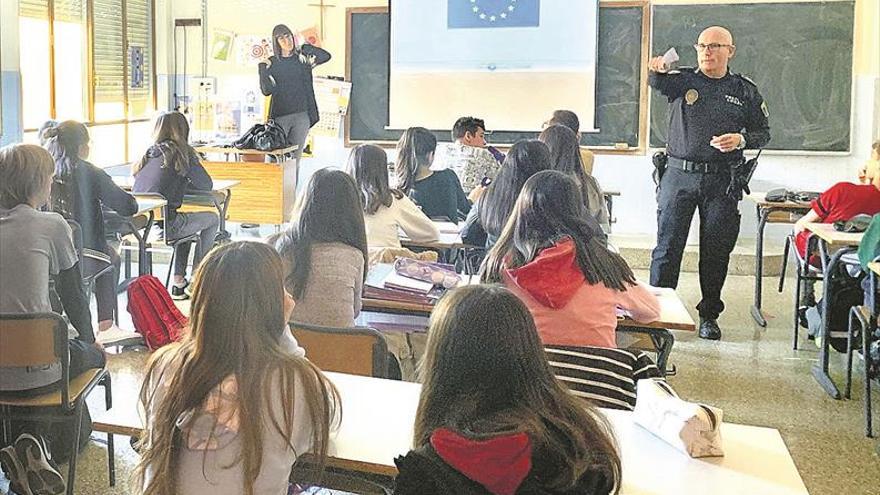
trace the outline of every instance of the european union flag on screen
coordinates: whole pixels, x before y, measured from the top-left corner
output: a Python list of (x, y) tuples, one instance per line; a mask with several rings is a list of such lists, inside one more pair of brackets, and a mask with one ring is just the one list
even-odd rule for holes
[(518, 27), (539, 27), (540, 0), (448, 0), (448, 28), (485, 28)]

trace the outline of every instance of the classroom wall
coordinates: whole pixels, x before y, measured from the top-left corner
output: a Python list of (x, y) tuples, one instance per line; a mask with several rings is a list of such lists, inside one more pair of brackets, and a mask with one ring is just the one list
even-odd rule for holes
[[(852, 153), (838, 155), (782, 154), (764, 154), (753, 181), (753, 189), (760, 190), (784, 186), (795, 188), (822, 190), (834, 182), (852, 179), (858, 167), (868, 156), (871, 141), (880, 135), (880, 0), (856, 0), (856, 22), (854, 38), (854, 70)], [(595, 174), (605, 189), (621, 191), (622, 195), (615, 203), (615, 214), (618, 220), (614, 233), (650, 235), (656, 232), (654, 188), (651, 178), (650, 153), (640, 155), (599, 155), (596, 161)], [(318, 24), (318, 9), (307, 5), (314, 2), (289, 2), (281, 11), (274, 0), (253, 0), (247, 3), (246, 11), (237, 0), (207, 0), (208, 23), (206, 31), (209, 35), (214, 28), (228, 30), (241, 34), (257, 34), (268, 36), (273, 25), (281, 21), (296, 29)], [(383, 6), (388, 2), (381, 0), (333, 0), (335, 7), (326, 9), (324, 47), (333, 54), (333, 60), (315, 70), (318, 75), (343, 75), (345, 66), (345, 9), (351, 7)], [(170, 73), (171, 35), (174, 18), (201, 17), (201, 0), (157, 0), (157, 11), (168, 16), (157, 25), (157, 48), (165, 48), (158, 58), (160, 79)], [(348, 152), (335, 140), (318, 139), (316, 143), (316, 156), (304, 163), (305, 172), (301, 177), (308, 175), (309, 170), (325, 166), (343, 166)], [(207, 74), (218, 77), (218, 88), (222, 91), (224, 80), (249, 81), (257, 88), (256, 68), (209, 60)], [(190, 74), (199, 74), (201, 70), (201, 41), (194, 28), (190, 28), (188, 68)], [(743, 202), (742, 238), (754, 238), (755, 224), (752, 203)], [(735, 3), (751, 3), (755, 0), (656, 0), (652, 4)], [(781, 238), (787, 227), (770, 227), (768, 235)], [(737, 40), (738, 45), (748, 40)], [(774, 2), (791, 0), (768, 0)]]
[(18, 11), (19, 5), (17, 0), (1, 0), (0, 5), (0, 100), (2, 100), (2, 126), (0, 126), (0, 146), (15, 142), (20, 141), (22, 132), (21, 125), (21, 94), (19, 68)]

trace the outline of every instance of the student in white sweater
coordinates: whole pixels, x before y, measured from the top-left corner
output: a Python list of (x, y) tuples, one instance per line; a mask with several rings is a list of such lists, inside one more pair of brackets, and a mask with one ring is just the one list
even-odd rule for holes
[(356, 181), (363, 197), (365, 224), (368, 245), (370, 249), (385, 248), (401, 248), (400, 231), (410, 239), (417, 242), (431, 242), (439, 239), (439, 232), (437, 227), (421, 210), (416, 204), (405, 195), (389, 186), (387, 153), (376, 145), (364, 144), (354, 148), (350, 154), (347, 171)]

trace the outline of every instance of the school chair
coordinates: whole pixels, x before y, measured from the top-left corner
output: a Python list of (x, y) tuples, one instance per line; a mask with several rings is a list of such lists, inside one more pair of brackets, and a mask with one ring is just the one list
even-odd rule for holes
[[(71, 228), (74, 245), (79, 263), (83, 285), (88, 300), (94, 291), (95, 281), (102, 276), (113, 276), (115, 268), (110, 257), (105, 253), (84, 247), (81, 227), (78, 222), (68, 219), (67, 222)], [(118, 312), (118, 304), (115, 299), (113, 313), (114, 321), (118, 324), (119, 319)]]
[(798, 350), (798, 343), (800, 316), (799, 312), (801, 294), (806, 285), (805, 282), (811, 280), (815, 282), (823, 280), (822, 269), (813, 266), (809, 263), (810, 253), (816, 251), (815, 246), (816, 236), (810, 235), (807, 241), (806, 257), (802, 257), (798, 251), (795, 240), (795, 234), (792, 233), (786, 236), (783, 254), (782, 265), (778, 289), (779, 294), (783, 291), (789, 252), (795, 262), (796, 285), (794, 295), (793, 338), (793, 349)]
[(636, 384), (639, 379), (662, 378), (662, 373), (647, 354), (637, 350), (591, 347), (545, 345), (544, 350), (552, 372), (574, 395), (590, 401), (597, 407), (632, 411), (636, 403)]
[[(83, 409), (87, 407), (85, 400), (97, 384), (105, 390), (105, 403), (107, 410), (112, 407), (111, 377), (106, 367), (87, 370), (78, 376), (69, 377), (68, 325), (60, 315), (53, 313), (34, 313), (29, 314), (0, 314), (0, 369), (10, 367), (42, 367), (60, 363), (62, 375), (59, 390), (31, 397), (24, 397), (19, 394), (0, 391), (0, 420), (3, 432), (11, 432), (12, 420), (47, 422), (60, 422), (73, 420), (75, 425), (67, 476), (67, 495), (73, 495)], [(112, 435), (108, 435), (108, 472), (110, 487), (115, 485), (114, 445)]]
[(320, 326), (291, 322), (290, 326), (297, 341), (305, 350), (310, 361), (322, 370), (379, 378), (391, 378), (389, 371), (389, 358), (394, 359), (390, 354), (384, 336), (375, 329), (367, 327), (359, 327), (341, 328)]

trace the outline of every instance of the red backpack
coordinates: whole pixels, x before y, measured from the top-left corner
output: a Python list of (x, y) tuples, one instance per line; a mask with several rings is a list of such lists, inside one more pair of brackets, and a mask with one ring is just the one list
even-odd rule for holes
[(149, 349), (153, 351), (163, 346), (180, 339), (183, 327), (187, 325), (188, 320), (174, 304), (168, 292), (159, 279), (152, 275), (142, 275), (133, 281), (127, 290), (128, 300), (128, 311), (131, 315), (135, 330), (142, 335)]

